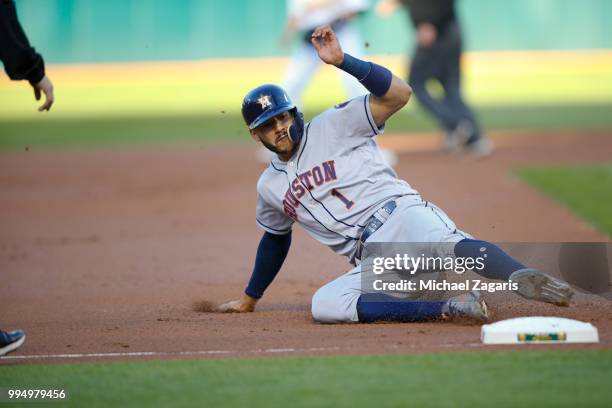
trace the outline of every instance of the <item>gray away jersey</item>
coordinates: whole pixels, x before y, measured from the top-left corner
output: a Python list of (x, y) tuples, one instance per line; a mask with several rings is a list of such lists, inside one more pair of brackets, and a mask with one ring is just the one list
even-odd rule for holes
[(276, 156), (260, 177), (257, 186), (257, 197), (256, 220), (260, 227), (273, 234), (285, 234), (289, 232), (294, 222), (298, 222), (311, 236), (337, 253), (352, 259), (360, 233), (369, 217), (387, 201), (401, 196), (418, 194), (408, 183), (399, 179), (394, 171), (383, 158), (373, 137), (384, 130), (376, 127), (370, 111), (369, 95), (364, 95), (329, 109), (314, 118), (307, 124), (299, 147), (289, 161), (283, 162)]

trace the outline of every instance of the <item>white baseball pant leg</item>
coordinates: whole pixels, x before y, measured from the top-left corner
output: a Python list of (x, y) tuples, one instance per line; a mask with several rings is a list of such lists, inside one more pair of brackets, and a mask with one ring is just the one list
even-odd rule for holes
[[(367, 241), (372, 242), (401, 242), (422, 243), (416, 250), (418, 256), (422, 254), (428, 257), (454, 257), (453, 244), (472, 236), (457, 229), (453, 221), (440, 209), (432, 204), (410, 196), (405, 196), (397, 200), (398, 206), (381, 228), (374, 233)], [(357, 301), (362, 293), (361, 264), (350, 271), (325, 285), (317, 290), (312, 299), (311, 311), (314, 320), (323, 323), (339, 323), (358, 322)]]

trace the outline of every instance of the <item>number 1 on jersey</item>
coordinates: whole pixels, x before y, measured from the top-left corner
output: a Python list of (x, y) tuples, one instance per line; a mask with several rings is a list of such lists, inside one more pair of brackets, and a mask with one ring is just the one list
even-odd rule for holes
[(350, 209), (354, 204), (354, 202), (350, 200), (336, 189), (332, 189), (331, 192), (332, 196), (337, 197), (344, 204), (347, 209)]

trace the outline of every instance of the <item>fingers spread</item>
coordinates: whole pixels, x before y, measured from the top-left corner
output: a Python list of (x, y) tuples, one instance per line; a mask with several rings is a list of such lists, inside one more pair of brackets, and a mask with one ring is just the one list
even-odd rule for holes
[(240, 307), (239, 301), (231, 301), (220, 305), (216, 307), (215, 311), (221, 313), (234, 313), (241, 312)]
[(223, 304), (221, 305), (219, 305), (212, 309), (213, 312), (224, 313), (227, 311), (227, 305)]

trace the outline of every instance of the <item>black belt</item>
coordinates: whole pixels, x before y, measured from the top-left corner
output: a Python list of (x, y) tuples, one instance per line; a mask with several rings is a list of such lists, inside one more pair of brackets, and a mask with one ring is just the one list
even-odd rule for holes
[(356, 256), (357, 259), (361, 259), (361, 255), (364, 244), (370, 236), (380, 228), (387, 220), (393, 211), (396, 209), (397, 205), (395, 200), (391, 200), (386, 203), (373, 214), (366, 222), (366, 224), (359, 238), (358, 246)]

